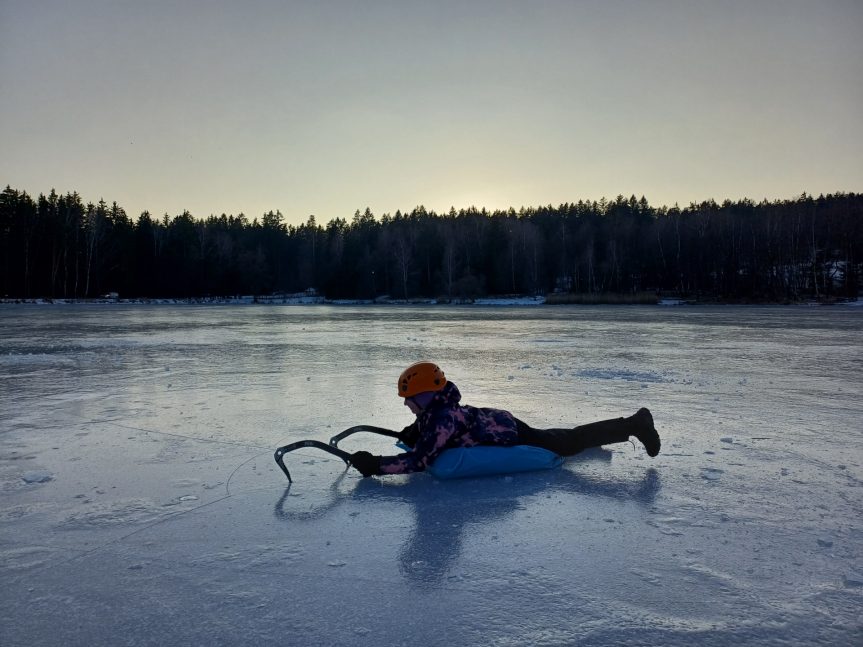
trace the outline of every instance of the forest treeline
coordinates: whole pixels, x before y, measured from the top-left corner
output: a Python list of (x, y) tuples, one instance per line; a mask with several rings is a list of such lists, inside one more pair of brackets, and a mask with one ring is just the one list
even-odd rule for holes
[(863, 194), (840, 193), (817, 197), (806, 195), (783, 201), (709, 201), (684, 207), (654, 207), (635, 197), (499, 211), (471, 208), (439, 214), (422, 207), (377, 218), (368, 210), (321, 225), (311, 216), (303, 225), (287, 225), (278, 210), (250, 220), (242, 214), (195, 218), (188, 212), (156, 219), (146, 211), (133, 221), (117, 203), (85, 203), (77, 193), (32, 196), (7, 186), (0, 197), (0, 296), (11, 298), (92, 298), (112, 291), (129, 298), (187, 298), (300, 292), (312, 287), (328, 298), (420, 297), (461, 298), (505, 294), (662, 292), (687, 297), (733, 301), (787, 301), (855, 297), (859, 293), (863, 259)]

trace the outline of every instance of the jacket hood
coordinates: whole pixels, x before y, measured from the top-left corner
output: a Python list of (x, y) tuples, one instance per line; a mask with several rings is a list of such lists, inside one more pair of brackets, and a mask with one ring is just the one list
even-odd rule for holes
[(448, 381), (444, 388), (435, 393), (434, 397), (424, 411), (431, 410), (441, 406), (454, 406), (458, 405), (461, 399), (461, 395), (459, 390), (453, 382)]

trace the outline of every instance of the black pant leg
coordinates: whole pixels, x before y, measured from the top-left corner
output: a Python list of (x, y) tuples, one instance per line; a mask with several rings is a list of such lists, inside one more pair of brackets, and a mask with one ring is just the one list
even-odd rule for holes
[(517, 419), (517, 426), (520, 443), (543, 448), (563, 456), (572, 456), (588, 448), (627, 441), (630, 434), (629, 426), (624, 417), (610, 420), (595, 422), (569, 429), (536, 429)]

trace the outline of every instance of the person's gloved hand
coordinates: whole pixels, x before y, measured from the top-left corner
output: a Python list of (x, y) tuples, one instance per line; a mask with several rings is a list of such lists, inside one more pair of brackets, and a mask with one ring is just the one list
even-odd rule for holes
[(398, 442), (408, 447), (412, 447), (415, 443), (409, 442), (412, 440), (411, 435), (407, 430), (400, 432), (397, 438)]
[(370, 452), (364, 451), (359, 451), (352, 454), (350, 460), (353, 467), (362, 473), (363, 477), (367, 477), (381, 474), (380, 469), (380, 456), (373, 456)]
[(398, 435), (398, 441), (408, 447), (413, 448), (417, 443), (419, 435), (419, 431), (415, 423), (404, 428)]

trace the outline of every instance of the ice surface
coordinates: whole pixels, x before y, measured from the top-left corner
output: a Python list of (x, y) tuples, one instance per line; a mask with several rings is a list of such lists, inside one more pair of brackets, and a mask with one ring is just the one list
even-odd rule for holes
[[(479, 307), (68, 305), (60, 307), (3, 305), (0, 309), (0, 637), (1, 645), (309, 645), (861, 645), (863, 517), (863, 311), (858, 308), (728, 307)], [(310, 448), (287, 458), (295, 483), (290, 489), (271, 457), (275, 447), (304, 437), (323, 440), (359, 422), (397, 429), (411, 421), (393, 387), (401, 367), (424, 356), (438, 360), (472, 405), (506, 407), (536, 426), (570, 425), (651, 408), (663, 438), (663, 452), (651, 460), (639, 445), (623, 444), (582, 454), (554, 471), (445, 482), (423, 475), (362, 479), (328, 454)], [(359, 434), (342, 442), (344, 448), (390, 451), (388, 440)]]

